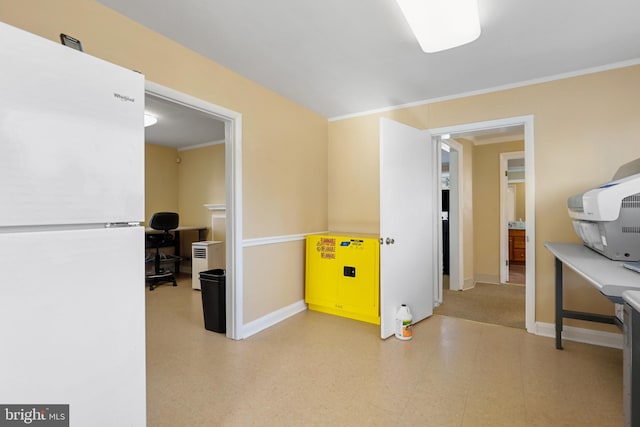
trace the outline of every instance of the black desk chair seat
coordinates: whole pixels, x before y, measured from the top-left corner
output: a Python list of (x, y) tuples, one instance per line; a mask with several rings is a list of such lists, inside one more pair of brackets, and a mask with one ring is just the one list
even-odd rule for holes
[(179, 217), (178, 213), (168, 212), (159, 212), (154, 214), (151, 218), (149, 226), (155, 230), (162, 231), (162, 233), (152, 234), (148, 234), (146, 238), (148, 247), (155, 248), (155, 254), (153, 258), (154, 266), (154, 270), (146, 275), (146, 280), (150, 287), (151, 292), (159, 283), (171, 282), (174, 286), (178, 286), (173, 271), (162, 269), (161, 264), (168, 261), (173, 262), (179, 261), (180, 257), (164, 255), (160, 253), (160, 248), (171, 245), (175, 237), (169, 232), (178, 228), (179, 222)]

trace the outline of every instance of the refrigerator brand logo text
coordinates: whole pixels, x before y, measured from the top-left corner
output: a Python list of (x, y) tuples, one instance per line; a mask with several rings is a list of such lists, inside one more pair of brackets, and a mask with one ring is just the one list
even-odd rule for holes
[(128, 96), (119, 94), (114, 92), (114, 97), (124, 102), (135, 102), (135, 99)]

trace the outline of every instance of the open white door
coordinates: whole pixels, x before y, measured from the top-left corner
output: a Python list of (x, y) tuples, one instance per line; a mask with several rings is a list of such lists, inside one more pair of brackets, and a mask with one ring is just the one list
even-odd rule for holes
[[(524, 159), (525, 154), (522, 150), (517, 152), (506, 152), (500, 154), (500, 255), (500, 283), (504, 284), (510, 281), (509, 274), (509, 221), (515, 221), (515, 198), (514, 187), (511, 186), (508, 171), (509, 160)], [(522, 179), (525, 173), (522, 171)]]
[(401, 304), (407, 304), (411, 311), (414, 323), (431, 316), (433, 312), (433, 290), (437, 274), (436, 270), (438, 251), (436, 220), (439, 219), (436, 178), (437, 174), (436, 150), (439, 146), (433, 143), (428, 131), (420, 130), (383, 118), (380, 121), (380, 230), (382, 242), (380, 250), (380, 289), (381, 337), (385, 339), (394, 334), (395, 315)]

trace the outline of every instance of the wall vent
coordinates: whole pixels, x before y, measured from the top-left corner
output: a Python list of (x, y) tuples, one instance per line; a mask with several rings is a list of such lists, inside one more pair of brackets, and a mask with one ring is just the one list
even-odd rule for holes
[(203, 241), (201, 242), (194, 242), (192, 245), (192, 289), (200, 289), (199, 273), (213, 269), (225, 269), (224, 256), (224, 251), (225, 249), (224, 242), (218, 241)]
[(205, 247), (194, 247), (193, 250), (193, 258), (202, 259), (206, 259), (207, 257), (207, 248)]

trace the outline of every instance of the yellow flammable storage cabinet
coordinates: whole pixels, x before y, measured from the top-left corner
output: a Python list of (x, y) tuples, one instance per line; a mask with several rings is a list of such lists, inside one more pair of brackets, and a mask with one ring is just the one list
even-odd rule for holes
[(379, 238), (371, 236), (366, 236), (331, 234), (307, 236), (306, 245), (305, 299), (310, 309), (376, 324), (380, 324), (379, 305)]

